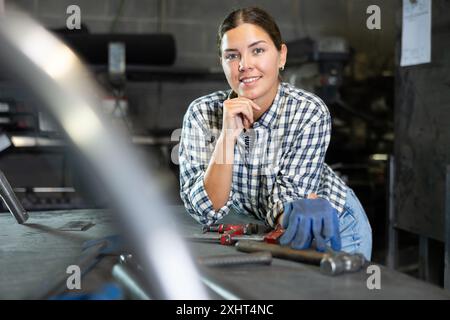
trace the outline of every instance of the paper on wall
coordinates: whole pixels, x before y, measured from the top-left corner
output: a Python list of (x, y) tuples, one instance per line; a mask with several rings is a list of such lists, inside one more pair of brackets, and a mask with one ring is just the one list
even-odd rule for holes
[(408, 66), (431, 62), (431, 0), (403, 0), (403, 11), (402, 34), (402, 46), (400, 66)]

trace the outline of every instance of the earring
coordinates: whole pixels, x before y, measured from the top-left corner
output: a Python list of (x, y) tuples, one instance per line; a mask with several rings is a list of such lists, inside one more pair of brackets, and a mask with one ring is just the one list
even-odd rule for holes
[(284, 71), (284, 65), (279, 68), (281, 70), (279, 71)]

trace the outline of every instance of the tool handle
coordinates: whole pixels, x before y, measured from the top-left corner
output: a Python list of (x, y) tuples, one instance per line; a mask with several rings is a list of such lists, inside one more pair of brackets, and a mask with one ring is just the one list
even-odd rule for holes
[(251, 223), (247, 223), (249, 224), (214, 224), (209, 226), (205, 225), (202, 229), (202, 233), (213, 232), (223, 233), (228, 232), (234, 232), (237, 234), (246, 235), (257, 234), (261, 226)]
[(268, 233), (267, 234), (264, 238), (264, 241), (268, 243), (274, 244), (278, 244), (279, 239), (283, 234), (285, 230), (279, 225), (274, 230)]
[(201, 257), (197, 259), (198, 263), (205, 266), (211, 267), (215, 267), (235, 265), (259, 264), (263, 265), (267, 265), (271, 264), (272, 260), (272, 254), (269, 252), (258, 252), (254, 253), (246, 254), (247, 255), (241, 254), (225, 255), (217, 256)]
[(220, 244), (225, 245), (232, 245), (237, 241), (233, 238), (232, 234), (225, 233), (220, 236)]
[(218, 231), (220, 233), (228, 233), (236, 235), (250, 234), (249, 225), (247, 224), (221, 224), (220, 226), (219, 224)]
[(240, 232), (240, 234), (244, 234), (245, 225), (224, 224), (212, 224), (214, 225), (206, 226), (208, 225), (203, 226), (202, 231), (203, 233), (210, 232), (216, 232), (220, 233), (231, 232)]
[(279, 245), (261, 242), (245, 240), (240, 240), (236, 245), (237, 250), (244, 252), (253, 252), (266, 251), (271, 253), (273, 257), (275, 257), (288, 260), (301, 262), (319, 265), (321, 260), (327, 254), (311, 250), (297, 250), (287, 247), (283, 247)]

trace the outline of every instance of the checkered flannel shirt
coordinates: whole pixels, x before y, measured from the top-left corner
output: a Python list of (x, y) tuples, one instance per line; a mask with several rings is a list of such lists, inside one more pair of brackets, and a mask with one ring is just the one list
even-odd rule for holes
[(331, 129), (331, 119), (329, 111), (323, 101), (312, 93), (296, 88), (287, 83), (280, 83), (277, 94), (271, 107), (254, 123), (252, 128), (241, 133), (235, 145), (232, 184), (228, 202), (216, 212), (204, 188), (204, 176), (222, 128), (223, 102), (230, 97), (231, 91), (219, 91), (199, 98), (192, 102), (184, 117), (179, 152), (181, 197), (189, 214), (201, 224), (212, 224), (224, 217), (232, 208), (240, 212), (257, 217), (273, 227), (279, 214), (283, 212), (284, 203), (305, 197), (314, 192), (320, 197), (327, 199), (338, 212), (342, 214), (345, 202), (347, 187), (324, 161), (325, 154), (329, 144)]

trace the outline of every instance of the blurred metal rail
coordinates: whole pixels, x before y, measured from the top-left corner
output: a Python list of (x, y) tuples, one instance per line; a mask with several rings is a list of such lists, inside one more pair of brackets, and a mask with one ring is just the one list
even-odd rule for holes
[(153, 288), (152, 296), (158, 299), (208, 299), (207, 292), (184, 242), (180, 236), (174, 219), (158, 189), (157, 183), (144, 166), (144, 159), (138, 157), (137, 153), (130, 144), (131, 140), (112, 128), (110, 123), (97, 108), (102, 93), (76, 55), (65, 45), (41, 26), (23, 13), (9, 10), (4, 15), (0, 15), (0, 65), (2, 73), (7, 70), (36, 95), (40, 105), (54, 118), (70, 144), (77, 150), (95, 175), (99, 177), (112, 199), (112, 211), (118, 212), (126, 231), (144, 269), (148, 287)]

